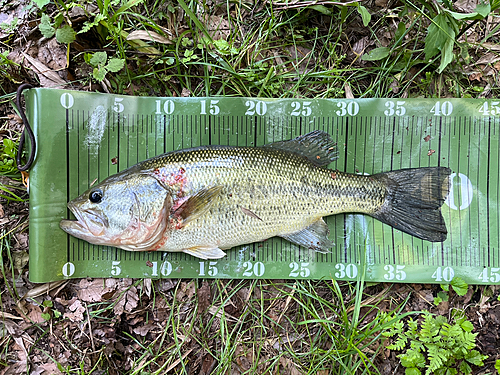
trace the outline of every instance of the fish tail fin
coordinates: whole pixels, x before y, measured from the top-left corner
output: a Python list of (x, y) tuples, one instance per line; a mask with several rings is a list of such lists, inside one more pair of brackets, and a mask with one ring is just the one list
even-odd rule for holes
[(449, 188), (448, 178), (451, 173), (451, 169), (444, 167), (428, 167), (424, 168), (405, 169), (373, 175), (372, 178), (381, 180), (387, 185), (387, 194), (385, 202), (379, 210), (371, 215), (377, 219), (393, 227), (416, 237), (433, 242), (443, 242), (447, 236), (447, 229), (440, 209), (448, 194)]

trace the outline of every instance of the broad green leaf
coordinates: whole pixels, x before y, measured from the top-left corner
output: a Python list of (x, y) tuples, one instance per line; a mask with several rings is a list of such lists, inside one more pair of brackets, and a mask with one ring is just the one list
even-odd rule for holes
[(468, 362), (473, 364), (477, 366), (482, 366), (484, 365), (483, 360), (487, 358), (489, 356), (483, 356), (479, 351), (475, 350), (471, 350), (471, 351), (467, 353), (464, 357)]
[(390, 53), (390, 48), (388, 47), (380, 47), (374, 49), (367, 53), (362, 56), (361, 59), (365, 61), (377, 61), (386, 58)]
[(491, 11), (491, 6), (489, 2), (484, 2), (476, 5), (475, 11), (470, 13), (460, 13), (447, 10), (445, 11), (449, 14), (455, 19), (458, 20), (468, 20), (483, 19), (489, 15)]
[(490, 14), (491, 10), (491, 6), (489, 1), (484, 1), (477, 4), (475, 10), (478, 14), (485, 18)]
[(428, 60), (436, 55), (440, 51), (444, 48), (446, 43), (450, 36), (451, 29), (448, 23), (448, 18), (445, 14), (441, 13), (434, 18), (428, 29), (427, 35), (425, 39), (425, 45), (424, 49), (425, 55), (425, 59)]
[(42, 34), (45, 38), (51, 38), (55, 33), (55, 28), (51, 26), (50, 19), (50, 18), (46, 13), (42, 14), (41, 21), (39, 25), (39, 29)]
[(495, 363), (495, 366), (494, 366), (496, 370), (500, 373), (500, 359), (497, 359)]
[(107, 72), (105, 68), (97, 69), (99, 68), (94, 68), (93, 72), (93, 76), (97, 81), (101, 82), (105, 77), (105, 75)]
[(33, 0), (33, 1), (37, 6), (40, 9), (44, 7), (46, 5), (50, 3), (50, 0)]
[(406, 368), (405, 371), (405, 375), (421, 375), (421, 371), (417, 368), (416, 367), (412, 367), (410, 368)]
[(107, 56), (106, 52), (97, 52), (96, 51), (90, 60), (90, 64), (95, 67), (99, 66), (103, 66), (105, 64), (107, 60)]
[[(439, 66), (437, 71), (438, 73), (442, 73), (445, 68), (452, 62), (454, 57), (453, 50), (455, 36), (455, 32), (450, 28), (449, 31), (451, 35), (451, 37), (447, 39), (444, 45), (444, 47), (441, 51), (441, 61), (440, 66)], [(462, 295), (464, 294), (461, 294), (457, 292), (457, 294)], [(464, 295), (466, 292), (465, 290)]]
[(471, 332), (473, 329), (474, 328), (472, 323), (470, 321), (466, 320), (462, 322), (461, 321), (460, 325), (463, 330), (467, 332)]
[(466, 294), (468, 289), (468, 285), (464, 280), (459, 277), (454, 277), (451, 281), (451, 283), (450, 283), (453, 289), (458, 295), (462, 296)]
[(365, 27), (368, 26), (369, 23), (371, 19), (371, 15), (365, 7), (361, 5), (360, 4), (357, 8), (358, 13), (360, 14), (362, 18), (363, 24)]
[(106, 69), (111, 72), (117, 72), (123, 68), (125, 63), (125, 59), (111, 58), (106, 66)]
[(406, 31), (406, 26), (404, 22), (399, 22), (397, 29), (395, 33), (395, 40), (397, 41), (401, 38), (402, 38)]
[(51, 317), (49, 313), (41, 313), (41, 316), (44, 320), (49, 321)]
[(62, 27), (58, 29), (57, 29), (55, 34), (56, 36), (56, 40), (60, 43), (68, 44), (72, 43), (75, 39), (76, 35), (76, 33), (71, 26), (67, 25), (66, 25)]
[(222, 54), (225, 55), (229, 54), (230, 49), (230, 45), (229, 44), (226, 40), (222, 39), (218, 39), (220, 40), (214, 40), (213, 42), (218, 51)]
[(329, 16), (332, 14), (331, 10), (326, 7), (322, 5), (313, 5), (309, 7), (309, 8), (313, 9), (325, 15)]

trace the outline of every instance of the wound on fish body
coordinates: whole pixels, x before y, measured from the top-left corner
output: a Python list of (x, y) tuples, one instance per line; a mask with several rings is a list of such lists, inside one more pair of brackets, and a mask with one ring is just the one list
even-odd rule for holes
[(132, 251), (181, 251), (203, 259), (216, 259), (225, 256), (224, 250), (235, 246), (264, 240), (277, 235), (293, 243), (319, 251), (326, 251), (334, 245), (328, 238), (329, 230), (322, 217), (340, 213), (361, 213), (369, 215), (401, 231), (424, 240), (438, 242), (446, 240), (447, 230), (440, 209), (448, 193), (448, 178), (452, 170), (444, 167), (413, 168), (375, 174), (370, 176), (349, 174), (326, 168), (337, 156), (335, 144), (331, 136), (319, 130), (290, 140), (272, 143), (261, 147), (206, 146), (171, 152), (149, 159), (107, 178), (70, 202), (68, 206), (77, 220), (61, 220), (60, 227), (68, 233), (92, 243), (113, 246)]

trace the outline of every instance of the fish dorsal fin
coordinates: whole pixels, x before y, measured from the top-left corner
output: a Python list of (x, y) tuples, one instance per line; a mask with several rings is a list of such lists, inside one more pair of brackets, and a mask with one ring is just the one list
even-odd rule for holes
[(325, 166), (337, 159), (337, 152), (336, 143), (330, 135), (323, 131), (317, 130), (290, 140), (276, 142), (268, 144), (262, 147), (272, 148), (294, 153), (305, 157), (314, 164), (318, 166)]
[(183, 252), (198, 258), (205, 259), (219, 259), (225, 256), (226, 254), (225, 252), (220, 249), (216, 247), (192, 247), (194, 248), (190, 248), (182, 250)]
[(208, 211), (209, 209), (221, 192), (223, 187), (219, 185), (197, 191), (196, 195), (191, 196), (178, 207), (172, 214), (173, 218), (180, 219), (180, 228), (185, 227), (190, 222), (198, 218)]
[(328, 249), (335, 245), (328, 239), (329, 230), (327, 225), (322, 218), (315, 222), (309, 226), (303, 229), (293, 233), (280, 236), (287, 240), (298, 245), (318, 251), (323, 252), (328, 252)]

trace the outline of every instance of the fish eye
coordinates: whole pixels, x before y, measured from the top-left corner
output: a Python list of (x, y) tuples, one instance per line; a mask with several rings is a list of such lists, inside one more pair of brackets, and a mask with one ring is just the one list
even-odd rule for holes
[(93, 203), (100, 203), (102, 199), (103, 195), (103, 193), (100, 189), (96, 189), (92, 191), (91, 191), (89, 195), (89, 200)]

